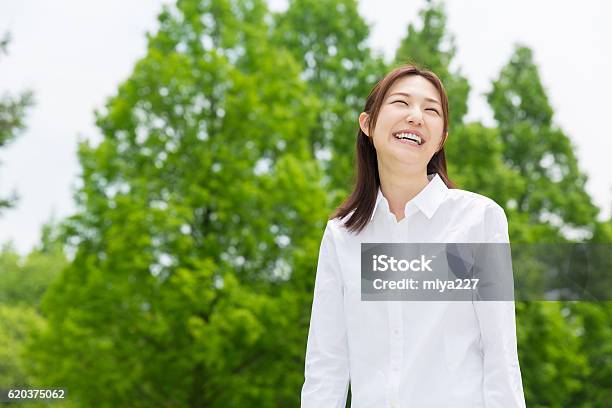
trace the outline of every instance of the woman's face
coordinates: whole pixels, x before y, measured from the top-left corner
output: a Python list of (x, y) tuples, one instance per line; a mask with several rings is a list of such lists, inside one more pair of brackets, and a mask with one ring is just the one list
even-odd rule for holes
[[(366, 121), (368, 116), (365, 112), (359, 116), (360, 125), (365, 134), (372, 138), (376, 150), (379, 163), (388, 163), (396, 161), (413, 167), (415, 171), (426, 170), (427, 165), (431, 158), (439, 149), (443, 140), (443, 130), (444, 124), (441, 100), (439, 93), (433, 84), (423, 77), (416, 75), (409, 75), (396, 80), (388, 91), (382, 104), (373, 134), (369, 134)], [(409, 139), (414, 137), (411, 133), (420, 136), (419, 144)]]

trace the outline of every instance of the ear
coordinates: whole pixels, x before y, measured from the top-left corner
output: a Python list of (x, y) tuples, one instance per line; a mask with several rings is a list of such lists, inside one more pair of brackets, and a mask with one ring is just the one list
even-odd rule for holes
[(366, 112), (362, 112), (359, 116), (359, 124), (361, 129), (366, 135), (366, 136), (370, 137), (369, 132), (368, 126), (369, 122), (369, 116)]

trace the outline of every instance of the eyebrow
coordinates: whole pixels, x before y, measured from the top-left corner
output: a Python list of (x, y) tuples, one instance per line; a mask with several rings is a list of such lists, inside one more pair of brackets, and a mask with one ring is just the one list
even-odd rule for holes
[[(402, 92), (398, 92), (390, 95), (388, 96), (390, 97), (394, 95), (400, 95), (408, 97), (410, 97), (413, 95), (406, 93)], [(435, 99), (427, 97), (425, 97), (425, 100), (430, 102), (440, 104), (441, 106), (440, 102)]]

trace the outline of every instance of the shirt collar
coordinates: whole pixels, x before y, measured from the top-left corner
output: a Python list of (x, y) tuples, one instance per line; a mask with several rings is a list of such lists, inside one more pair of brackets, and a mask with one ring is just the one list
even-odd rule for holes
[[(412, 199), (406, 203), (405, 209), (405, 213), (408, 214), (408, 210), (411, 204), (417, 207), (429, 220), (439, 207), (446, 195), (448, 188), (444, 182), (437, 173), (427, 175), (429, 183)], [(370, 222), (373, 218), (379, 205), (383, 202), (389, 212), (390, 210), (387, 201), (379, 186), (376, 201), (370, 220)]]

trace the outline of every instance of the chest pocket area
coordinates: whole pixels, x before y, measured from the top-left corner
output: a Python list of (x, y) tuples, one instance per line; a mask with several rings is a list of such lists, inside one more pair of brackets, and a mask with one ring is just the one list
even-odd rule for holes
[(480, 239), (474, 239), (480, 236), (472, 227), (468, 226), (455, 226), (448, 229), (444, 234), (444, 242), (476, 242)]

